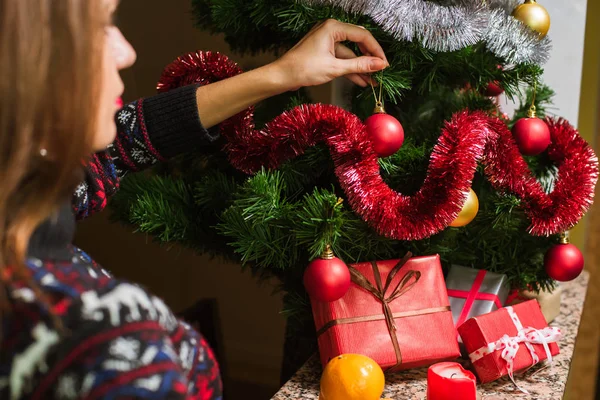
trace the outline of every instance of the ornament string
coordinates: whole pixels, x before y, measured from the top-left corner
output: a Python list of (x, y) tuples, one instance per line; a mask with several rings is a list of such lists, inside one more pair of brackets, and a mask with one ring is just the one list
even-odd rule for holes
[(335, 241), (335, 236), (333, 231), (332, 221), (335, 215), (336, 211), (338, 211), (343, 203), (344, 202), (343, 198), (338, 198), (336, 202), (333, 206), (329, 207), (327, 211), (328, 217), (325, 224), (325, 230), (327, 235), (327, 239), (325, 253), (329, 254), (333, 245)]
[(532, 99), (531, 105), (528, 112), (528, 117), (531, 118), (535, 118), (537, 114), (537, 110), (535, 104), (537, 88), (537, 78), (534, 82), (533, 88)]
[[(305, 104), (280, 114), (258, 131), (254, 128), (252, 107), (220, 124), (220, 132), (228, 141), (224, 148), (232, 165), (243, 172), (254, 173), (262, 168), (276, 169), (284, 162), (303, 154), (305, 150), (321, 142), (328, 145), (338, 179), (352, 210), (380, 234), (390, 238), (402, 240), (417, 240), (426, 238), (447, 228), (460, 212), (464, 199), (464, 194), (471, 186), (478, 164), (483, 164), (485, 176), (495, 190), (518, 197), (521, 201), (521, 206), (531, 223), (529, 231), (532, 235), (546, 236), (562, 232), (574, 226), (588, 210), (593, 202), (595, 185), (598, 179), (598, 159), (593, 150), (567, 121), (546, 118), (552, 139), (547, 154), (559, 170), (552, 193), (546, 193), (525, 162), (505, 122), (482, 112), (458, 112), (446, 123), (431, 154), (427, 175), (420, 189), (410, 197), (391, 189), (382, 178), (377, 156), (363, 122), (355, 115), (337, 106), (321, 104)], [(179, 58), (164, 71), (158, 88), (161, 92), (198, 82), (204, 84), (241, 73), (241, 68), (219, 53), (198, 52)]]
[(373, 82), (373, 78), (371, 76), (369, 79), (370, 85), (372, 89), (375, 101), (376, 107), (378, 109), (383, 109), (383, 88), (382, 79), (379, 80), (379, 96), (377, 96)]

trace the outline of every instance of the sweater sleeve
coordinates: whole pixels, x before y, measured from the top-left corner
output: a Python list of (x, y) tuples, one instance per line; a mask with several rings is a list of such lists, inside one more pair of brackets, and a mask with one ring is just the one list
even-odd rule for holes
[[(108, 280), (106, 284), (98, 285), (97, 281), (77, 298), (57, 295), (57, 288), (51, 291), (58, 300), (53, 308), (62, 310), (61, 316), (69, 334), (60, 338), (52, 328), (39, 323), (33, 327), (28, 349), (33, 349), (45, 341), (52, 345), (43, 360), (46, 369), (37, 372), (30, 388), (19, 384), (20, 399), (124, 399), (209, 400), (222, 400), (222, 387), (218, 365), (209, 347), (200, 334), (175, 318), (164, 302), (138, 286), (122, 281)], [(56, 275), (62, 284), (68, 280)]]
[(203, 127), (198, 114), (196, 95), (197, 85), (190, 85), (128, 104), (116, 114), (117, 135), (115, 140), (105, 151), (94, 154), (86, 166), (85, 180), (77, 187), (72, 200), (74, 210), (78, 218), (82, 219), (105, 208), (108, 198), (118, 190), (120, 179), (130, 172), (136, 172), (200, 146), (215, 142), (218, 138), (218, 127), (208, 130)]

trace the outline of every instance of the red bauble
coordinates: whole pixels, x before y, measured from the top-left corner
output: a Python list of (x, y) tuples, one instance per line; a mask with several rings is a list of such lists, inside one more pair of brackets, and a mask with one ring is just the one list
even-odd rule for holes
[(369, 117), (365, 122), (368, 134), (372, 141), (376, 154), (380, 157), (387, 157), (397, 152), (402, 146), (404, 139), (404, 131), (402, 126), (398, 120), (389, 114), (382, 112), (378, 112)]
[(325, 255), (311, 262), (305, 271), (303, 278), (304, 285), (311, 298), (323, 302), (330, 302), (335, 301), (344, 296), (350, 287), (351, 281), (351, 276), (347, 265), (341, 260), (333, 255), (330, 250), (327, 250)]
[(498, 81), (494, 81), (489, 83), (488, 84), (484, 91), (483, 89), (483, 94), (490, 97), (496, 97), (504, 93), (504, 90)]
[(538, 155), (547, 149), (551, 142), (550, 130), (546, 122), (538, 118), (534, 117), (532, 118), (520, 118), (515, 124), (512, 129), (513, 136), (521, 153), (529, 156)]
[(558, 244), (549, 249), (545, 256), (544, 261), (545, 270), (549, 277), (558, 281), (570, 281), (578, 277), (582, 271), (584, 266), (584, 258), (580, 250), (574, 245), (568, 243), (566, 244)]

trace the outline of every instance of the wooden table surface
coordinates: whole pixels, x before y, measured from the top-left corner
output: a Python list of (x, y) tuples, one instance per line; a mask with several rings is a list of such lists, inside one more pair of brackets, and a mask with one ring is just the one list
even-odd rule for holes
[[(516, 378), (519, 385), (528, 391), (529, 395), (524, 394), (517, 390), (507, 377), (494, 382), (478, 386), (478, 390), (481, 400), (494, 400), (522, 398), (541, 400), (550, 399), (562, 399), (567, 382), (576, 339), (589, 280), (589, 273), (585, 272), (574, 281), (561, 284), (562, 288), (561, 314), (550, 324), (561, 328), (563, 336), (559, 343), (560, 353), (555, 359), (551, 366), (543, 365), (537, 366)], [(305, 364), (274, 396), (272, 400), (312, 399), (319, 400), (319, 381), (322, 370), (318, 357), (314, 355)], [(427, 368), (422, 368), (394, 373), (386, 374), (386, 386), (383, 397), (396, 400), (403, 399), (425, 399), (427, 384)]]

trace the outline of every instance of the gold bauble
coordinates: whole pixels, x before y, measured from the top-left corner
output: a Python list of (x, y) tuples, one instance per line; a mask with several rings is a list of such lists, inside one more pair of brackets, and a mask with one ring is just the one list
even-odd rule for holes
[(470, 188), (469, 194), (464, 204), (462, 209), (455, 220), (449, 226), (456, 227), (462, 227), (468, 224), (474, 219), (478, 212), (479, 207), (479, 203), (478, 198), (474, 191)]
[(550, 28), (550, 16), (546, 9), (534, 0), (525, 0), (524, 3), (518, 6), (513, 10), (512, 15), (515, 18), (528, 26), (533, 30), (539, 33), (540, 38), (543, 38), (548, 32)]

